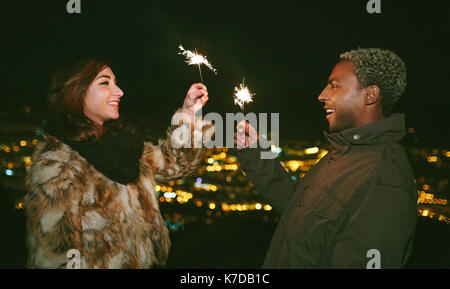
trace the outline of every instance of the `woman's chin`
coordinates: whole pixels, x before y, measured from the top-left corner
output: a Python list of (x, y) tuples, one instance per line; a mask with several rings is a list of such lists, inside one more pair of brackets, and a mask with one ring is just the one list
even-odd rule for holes
[(119, 119), (120, 116), (119, 113), (117, 113), (109, 115), (108, 119), (111, 120), (115, 120)]

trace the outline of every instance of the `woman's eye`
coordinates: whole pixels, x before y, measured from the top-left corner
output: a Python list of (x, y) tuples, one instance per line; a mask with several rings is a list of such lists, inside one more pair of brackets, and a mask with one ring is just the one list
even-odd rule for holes
[(99, 83), (102, 85), (108, 85), (110, 83), (106, 81), (106, 82)]

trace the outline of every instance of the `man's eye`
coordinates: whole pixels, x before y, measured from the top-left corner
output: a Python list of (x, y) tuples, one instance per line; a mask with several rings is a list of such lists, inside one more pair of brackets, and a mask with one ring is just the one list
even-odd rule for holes
[(103, 85), (108, 85), (110, 83), (106, 81), (99, 84)]
[(331, 84), (331, 88), (334, 88), (332, 89), (339, 87), (337, 85), (333, 84)]

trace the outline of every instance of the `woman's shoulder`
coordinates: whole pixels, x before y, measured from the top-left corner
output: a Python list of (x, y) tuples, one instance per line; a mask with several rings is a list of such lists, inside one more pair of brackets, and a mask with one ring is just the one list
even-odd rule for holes
[(67, 162), (71, 160), (72, 149), (68, 146), (56, 138), (50, 135), (46, 134), (42, 138), (37, 144), (35, 150), (33, 154), (33, 159), (37, 161), (38, 160), (50, 160), (60, 162)]
[(37, 144), (32, 156), (32, 164), (27, 175), (28, 183), (42, 184), (57, 176), (62, 176), (64, 171), (66, 173), (69, 172), (73, 176), (76, 172), (80, 172), (82, 170), (81, 161), (79, 155), (72, 149), (70, 147), (51, 135), (44, 135), (40, 141)]

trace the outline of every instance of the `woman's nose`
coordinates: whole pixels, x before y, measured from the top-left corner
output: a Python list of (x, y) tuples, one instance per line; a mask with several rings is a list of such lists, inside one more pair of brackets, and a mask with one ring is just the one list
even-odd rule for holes
[(115, 95), (121, 97), (122, 97), (124, 93), (123, 92), (117, 85), (116, 88), (114, 92)]

